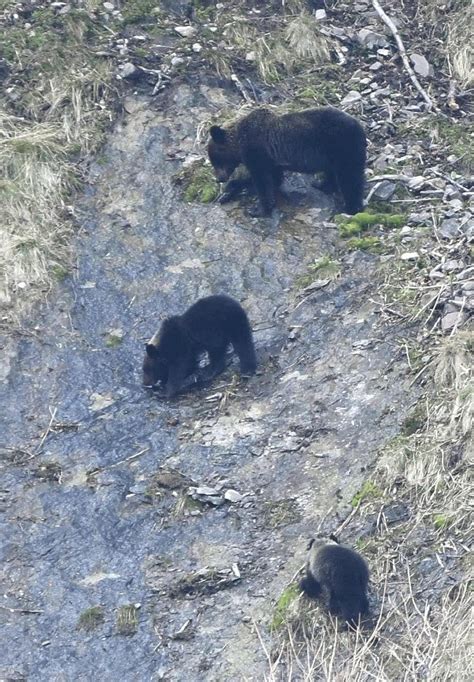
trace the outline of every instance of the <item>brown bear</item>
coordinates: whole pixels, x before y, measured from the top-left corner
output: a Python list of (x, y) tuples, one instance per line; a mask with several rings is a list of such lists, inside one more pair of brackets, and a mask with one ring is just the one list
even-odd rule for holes
[(365, 561), (360, 554), (349, 548), (338, 544), (335, 538), (331, 536), (332, 542), (328, 543), (322, 540), (312, 540), (309, 545), (309, 552), (306, 569), (306, 575), (299, 585), (308, 597), (315, 598), (322, 598), (326, 604), (331, 614), (341, 619), (353, 627), (359, 624), (361, 617), (367, 614), (369, 605), (367, 595), (369, 576), (369, 571)]
[[(245, 165), (250, 175), (253, 186), (259, 198), (260, 208), (252, 211), (253, 215), (270, 215), (276, 203), (276, 193), (282, 182), (284, 170), (310, 174), (323, 172), (326, 180), (319, 188), (326, 192), (340, 191), (344, 199), (346, 213), (353, 214), (362, 210), (366, 159), (366, 136), (360, 123), (350, 115), (328, 106), (318, 109), (309, 109), (301, 112), (278, 115), (265, 108), (256, 109), (236, 122), (225, 128), (215, 125), (210, 128), (210, 140), (208, 144), (208, 154), (218, 182), (227, 182), (236, 168), (241, 164)], [(223, 196), (223, 201), (232, 200), (246, 182), (239, 179), (236, 184), (232, 179)]]
[[(160, 329), (145, 346), (146, 352), (143, 363), (143, 384), (151, 387), (159, 381), (164, 385), (167, 398), (173, 397), (186, 385), (186, 379), (193, 374), (199, 372), (199, 380), (208, 381), (224, 370), (227, 347), (231, 344), (240, 361), (241, 374), (250, 375), (255, 373), (257, 364), (251, 329), (246, 313), (238, 302), (226, 295), (213, 295), (198, 300), (183, 314), (170, 317), (164, 320)], [(209, 364), (199, 371), (199, 357), (206, 351), (209, 357)]]

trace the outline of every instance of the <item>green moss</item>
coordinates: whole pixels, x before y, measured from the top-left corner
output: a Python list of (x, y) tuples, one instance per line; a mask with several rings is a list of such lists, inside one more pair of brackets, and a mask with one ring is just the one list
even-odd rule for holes
[(312, 263), (307, 266), (307, 273), (299, 277), (296, 282), (298, 287), (303, 288), (310, 285), (316, 279), (328, 279), (333, 280), (338, 278), (341, 272), (341, 265), (339, 261), (333, 259), (329, 256), (325, 256)]
[(342, 237), (351, 237), (362, 233), (373, 226), (381, 226), (391, 228), (402, 227), (406, 222), (406, 216), (401, 214), (373, 213), (366, 211), (347, 217), (342, 215), (336, 216), (336, 221), (339, 226), (339, 232)]
[(347, 241), (347, 248), (350, 250), (364, 250), (369, 251), (373, 253), (378, 253), (381, 249), (381, 242), (378, 237), (368, 236), (363, 237), (353, 237)]
[(53, 275), (57, 281), (63, 281), (69, 276), (70, 272), (68, 268), (64, 266), (60, 265), (56, 264), (58, 265), (54, 265), (51, 269)]
[(87, 631), (91, 631), (95, 629), (104, 623), (105, 619), (104, 614), (104, 610), (102, 606), (98, 605), (98, 606), (91, 607), (82, 612), (79, 618), (77, 626), (78, 629), (83, 629)]
[(406, 417), (402, 425), (401, 431), (401, 435), (405, 436), (409, 436), (414, 434), (422, 429), (426, 422), (426, 414), (425, 409), (422, 403), (419, 403), (414, 409), (411, 414)]
[(436, 514), (438, 515), (435, 515), (433, 520), (435, 528), (438, 530), (446, 529), (449, 525), (449, 520), (445, 515), (441, 514)]
[(147, 20), (153, 17), (159, 9), (160, 4), (159, 0), (128, 0), (124, 4), (121, 10), (121, 13), (125, 24), (134, 24), (139, 23), (143, 20)]
[(108, 348), (115, 348), (121, 345), (123, 341), (123, 335), (120, 333), (115, 333), (111, 332), (111, 333), (107, 335), (106, 339), (105, 344)]
[(362, 501), (378, 497), (381, 495), (381, 491), (375, 483), (374, 481), (369, 480), (364, 483), (362, 487), (352, 498), (351, 503), (352, 507), (357, 507)]
[(278, 630), (289, 621), (290, 610), (300, 596), (300, 589), (297, 583), (291, 583), (281, 594), (275, 606), (270, 626), (271, 630)]
[(211, 166), (205, 165), (204, 161), (200, 161), (181, 171), (174, 178), (174, 182), (184, 188), (184, 201), (189, 202), (209, 203), (215, 200), (219, 194), (219, 186), (215, 178)]
[(132, 603), (121, 607), (118, 611), (116, 623), (118, 634), (129, 636), (135, 634), (138, 628), (138, 607)]

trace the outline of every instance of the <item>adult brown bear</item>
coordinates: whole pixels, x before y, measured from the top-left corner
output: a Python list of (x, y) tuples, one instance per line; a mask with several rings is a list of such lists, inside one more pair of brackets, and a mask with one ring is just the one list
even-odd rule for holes
[[(275, 205), (277, 191), (283, 180), (284, 170), (310, 174), (324, 172), (326, 180), (319, 188), (326, 192), (340, 191), (344, 199), (346, 213), (353, 214), (362, 210), (366, 159), (366, 136), (360, 123), (350, 115), (330, 107), (280, 115), (275, 114), (264, 108), (254, 110), (241, 119), (225, 128), (215, 125), (211, 127), (208, 154), (218, 182), (227, 182), (239, 164), (245, 164), (260, 202), (259, 210), (252, 210), (253, 215), (270, 215)], [(231, 200), (236, 194), (238, 189), (232, 179), (224, 195), (224, 200)], [(239, 188), (245, 185), (240, 180)]]

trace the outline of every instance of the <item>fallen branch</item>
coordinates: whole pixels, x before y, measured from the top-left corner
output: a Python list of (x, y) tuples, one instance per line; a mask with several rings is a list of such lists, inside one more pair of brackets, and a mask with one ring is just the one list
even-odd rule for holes
[(406, 51), (397, 29), (391, 18), (383, 10), (378, 0), (372, 0), (373, 6), (377, 13), (393, 34), (404, 66), (412, 82), (427, 104), (428, 111), (432, 109), (436, 111), (436, 108), (431, 99), (421, 85), (417, 78), (413, 69), (410, 64)]

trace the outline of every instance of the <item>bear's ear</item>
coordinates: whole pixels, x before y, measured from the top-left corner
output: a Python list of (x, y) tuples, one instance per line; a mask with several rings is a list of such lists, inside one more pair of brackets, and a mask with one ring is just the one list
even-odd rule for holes
[(148, 342), (145, 346), (146, 353), (150, 358), (154, 358), (159, 356), (159, 351), (158, 347), (153, 344), (149, 343)]
[(226, 143), (227, 138), (227, 134), (226, 130), (219, 126), (213, 125), (210, 129), (210, 135), (213, 141), (217, 144), (222, 145)]

